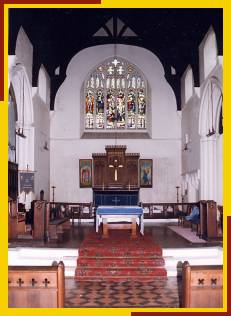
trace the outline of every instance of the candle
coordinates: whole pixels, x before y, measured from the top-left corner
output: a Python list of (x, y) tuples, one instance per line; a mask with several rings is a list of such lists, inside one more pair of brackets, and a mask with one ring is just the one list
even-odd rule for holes
[(185, 134), (185, 144), (188, 144), (189, 140), (188, 134)]

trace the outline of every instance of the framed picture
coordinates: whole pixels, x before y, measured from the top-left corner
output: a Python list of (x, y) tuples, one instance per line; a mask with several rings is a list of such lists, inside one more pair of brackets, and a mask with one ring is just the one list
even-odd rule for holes
[(79, 159), (79, 172), (80, 188), (88, 188), (92, 187), (92, 159)]
[(152, 172), (153, 164), (152, 159), (141, 159), (139, 160), (140, 172), (140, 187), (147, 188), (153, 187), (152, 186)]

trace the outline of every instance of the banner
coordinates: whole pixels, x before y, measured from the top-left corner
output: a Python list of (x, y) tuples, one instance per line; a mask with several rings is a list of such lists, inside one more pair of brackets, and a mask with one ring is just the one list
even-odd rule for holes
[(20, 175), (20, 193), (24, 192), (28, 194), (30, 191), (33, 192), (34, 192), (34, 172), (21, 172)]

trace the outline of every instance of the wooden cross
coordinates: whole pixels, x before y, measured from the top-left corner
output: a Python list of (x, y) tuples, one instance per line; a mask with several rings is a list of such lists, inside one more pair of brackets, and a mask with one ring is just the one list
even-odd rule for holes
[(110, 168), (114, 168), (115, 170), (114, 176), (114, 180), (117, 181), (118, 179), (118, 168), (122, 168), (124, 166), (122, 165), (118, 165), (118, 160), (116, 159), (115, 158), (114, 163), (113, 165), (109, 165)]

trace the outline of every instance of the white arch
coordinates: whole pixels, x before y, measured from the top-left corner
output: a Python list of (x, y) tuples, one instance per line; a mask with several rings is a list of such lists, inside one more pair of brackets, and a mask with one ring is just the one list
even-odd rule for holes
[[(121, 44), (116, 44), (116, 56), (127, 60), (141, 70), (145, 77), (148, 83), (148, 106), (150, 110), (150, 115), (152, 124), (148, 124), (147, 129), (150, 136), (155, 135), (156, 138), (160, 133), (162, 138), (170, 137), (179, 137), (180, 129), (179, 118), (176, 109), (176, 97), (173, 90), (165, 78), (164, 68), (157, 56), (150, 51), (141, 47)], [(80, 138), (84, 131), (82, 119), (75, 125), (71, 126), (72, 117), (78, 113), (82, 115), (83, 107), (81, 106), (83, 98), (83, 83), (88, 73), (97, 65), (107, 59), (115, 56), (115, 45), (111, 44), (88, 47), (77, 53), (70, 61), (67, 67), (65, 80), (56, 93), (55, 100), (54, 113), (51, 124), (51, 135), (54, 133), (63, 137), (69, 135), (78, 135)], [(172, 126), (171, 133), (169, 129), (166, 129), (159, 119), (165, 113), (170, 113), (165, 118), (165, 126)], [(60, 126), (66, 126), (67, 122), (70, 126), (63, 132)], [(68, 89), (68, 101), (64, 99), (64, 90), (66, 94)], [(65, 115), (63, 112), (65, 107)], [(74, 112), (69, 115), (72, 110)], [(155, 115), (153, 114), (155, 109)]]
[[(223, 152), (223, 148), (222, 144), (223, 140), (223, 136), (219, 134), (219, 121), (220, 113), (222, 105), (222, 89), (220, 81), (215, 77), (211, 77), (208, 81), (205, 87), (202, 97), (200, 106), (199, 123), (200, 147), (200, 160), (201, 170), (201, 187), (200, 198), (207, 200), (214, 200), (220, 204), (223, 204), (222, 192), (223, 190), (223, 158), (222, 160)], [(208, 121), (211, 120), (208, 116), (209, 116), (209, 108), (210, 104), (208, 98), (208, 89), (211, 84), (214, 84), (218, 89), (221, 94), (221, 100), (217, 100), (216, 104), (212, 103), (215, 107), (214, 112), (215, 117), (213, 121), (214, 125), (214, 131), (208, 136)]]
[(34, 115), (32, 98), (32, 94), (30, 82), (26, 71), (23, 65), (17, 63), (12, 69), (11, 77), (13, 89), (14, 89), (17, 106), (18, 119), (16, 123), (16, 129), (23, 127), (26, 138), (23, 138), (18, 136), (16, 137), (17, 147), (18, 148), (17, 153), (16, 161), (18, 164), (20, 170), (25, 170), (28, 165), (29, 170), (34, 170), (34, 129), (33, 125), (34, 119)]
[[(208, 103), (205, 102), (206, 100), (208, 89), (212, 82), (213, 83), (217, 86), (221, 93), (222, 95), (222, 87), (220, 82), (218, 78), (214, 76), (212, 76), (207, 82), (205, 86), (204, 91), (202, 96), (200, 105), (199, 122), (199, 128), (198, 132), (201, 137), (205, 137), (207, 133), (206, 124), (208, 112)], [(216, 128), (216, 132), (218, 132), (219, 121), (219, 117), (220, 111), (222, 104), (222, 102), (219, 102), (218, 106), (215, 111), (215, 122), (216, 122), (215, 126)]]

